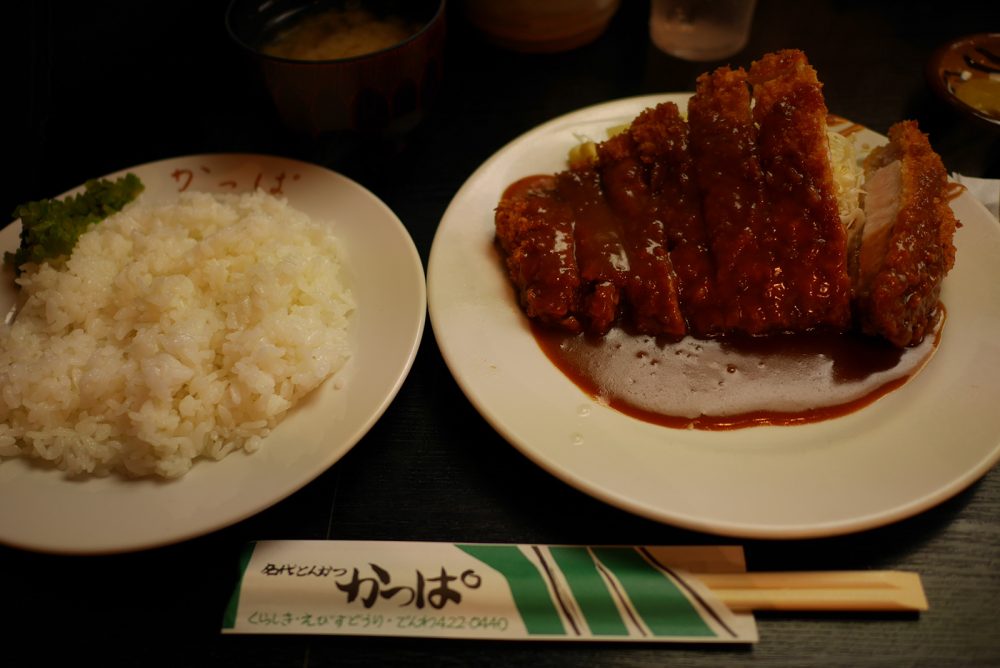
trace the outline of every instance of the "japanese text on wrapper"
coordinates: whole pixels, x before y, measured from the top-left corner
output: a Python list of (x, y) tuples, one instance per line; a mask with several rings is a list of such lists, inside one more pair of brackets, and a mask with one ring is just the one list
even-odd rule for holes
[(482, 583), (482, 577), (470, 568), (456, 575), (450, 573), (443, 567), (430, 575), (418, 569), (401, 577), (394, 577), (391, 572), (375, 563), (369, 563), (365, 569), (312, 564), (281, 564), (267, 563), (260, 572), (266, 576), (303, 578), (307, 577), (332, 578), (336, 589), (345, 594), (345, 602), (351, 604), (357, 603), (369, 610), (381, 600), (393, 602), (400, 607), (429, 608), (440, 610), (449, 604), (460, 605), (464, 591), (478, 589)]

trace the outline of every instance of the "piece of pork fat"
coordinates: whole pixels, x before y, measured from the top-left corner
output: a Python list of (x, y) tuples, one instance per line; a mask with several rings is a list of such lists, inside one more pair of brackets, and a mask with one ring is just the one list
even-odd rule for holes
[(580, 280), (575, 254), (573, 209), (555, 196), (556, 178), (548, 176), (527, 178), (511, 184), (502, 196), (495, 213), (496, 242), (502, 252), (509, 277), (518, 292), (519, 301), (529, 318), (573, 332), (582, 331), (582, 325), (576, 315), (580, 299)]
[(883, 337), (899, 347), (916, 344), (933, 329), (939, 316), (939, 298), (941, 282), (954, 263), (955, 253), (953, 238), (957, 223), (949, 205), (947, 174), (940, 159), (914, 121), (902, 121), (889, 129), (889, 143), (874, 150), (865, 161), (864, 207), (865, 219), (854, 282), (855, 305), (862, 332)]
[(695, 92), (688, 104), (688, 118), (695, 179), (700, 192), (703, 217), (716, 270), (717, 299), (722, 308), (722, 328), (757, 335), (781, 329), (783, 324), (783, 278), (773, 272), (778, 265), (773, 253), (773, 244), (769, 244), (770, 213), (765, 191), (765, 184), (757, 153), (755, 127), (751, 112), (749, 88), (745, 71), (723, 67), (698, 77)]
[(761, 242), (774, 258), (773, 275), (780, 280), (771, 286), (774, 302), (780, 304), (775, 327), (791, 331), (802, 331), (822, 326), (837, 329), (847, 329), (851, 322), (851, 288), (847, 265), (847, 235), (840, 217), (827, 131), (827, 109), (816, 72), (809, 64), (804, 53), (797, 50), (785, 50), (766, 55), (752, 64), (748, 74), (754, 102), (753, 117), (757, 127), (757, 150), (766, 185), (766, 193), (770, 207), (770, 225)]

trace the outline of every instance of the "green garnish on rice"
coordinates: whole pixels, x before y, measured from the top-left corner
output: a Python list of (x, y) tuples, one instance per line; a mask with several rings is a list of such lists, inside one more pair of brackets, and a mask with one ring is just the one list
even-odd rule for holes
[(13, 213), (13, 217), (21, 219), (20, 247), (13, 253), (5, 253), (3, 261), (13, 264), (19, 273), (21, 265), (30, 262), (38, 263), (70, 254), (75, 246), (79, 237), (90, 226), (121, 210), (142, 192), (144, 185), (136, 175), (129, 173), (115, 180), (97, 179), (86, 181), (84, 192), (61, 199), (48, 199), (29, 202), (18, 206)]

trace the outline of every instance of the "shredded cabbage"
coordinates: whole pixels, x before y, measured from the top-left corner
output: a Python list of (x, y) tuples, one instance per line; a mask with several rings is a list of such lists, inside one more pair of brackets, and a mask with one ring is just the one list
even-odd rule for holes
[(863, 223), (864, 214), (861, 206), (861, 200), (863, 177), (863, 171), (857, 161), (853, 145), (850, 139), (833, 130), (827, 130), (829, 155), (841, 223), (849, 230)]

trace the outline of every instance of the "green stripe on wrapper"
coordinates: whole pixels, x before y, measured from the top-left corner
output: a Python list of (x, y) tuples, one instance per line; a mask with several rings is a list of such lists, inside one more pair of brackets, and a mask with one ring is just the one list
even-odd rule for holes
[(526, 558), (516, 546), (506, 545), (468, 545), (458, 544), (457, 547), (500, 573), (506, 579), (516, 606), (529, 635), (566, 635), (562, 620), (552, 601), (547, 585), (535, 565)]
[(239, 598), (242, 587), (242, 583), (245, 573), (253, 554), (256, 543), (251, 542), (245, 546), (240, 555), (239, 562), (239, 577), (232, 596), (231, 597), (224, 613), (223, 626), (224, 629), (231, 629), (235, 628), (239, 604)]
[(629, 632), (609, 591), (606, 581), (601, 575), (588, 549), (584, 547), (551, 547), (549, 551), (563, 574), (583, 615), (590, 630), (596, 636), (628, 636)]
[(651, 564), (634, 549), (629, 547), (597, 547), (592, 550), (601, 562), (618, 580), (635, 609), (653, 634), (657, 636), (716, 636), (715, 632), (706, 624), (693, 604), (665, 573)]

